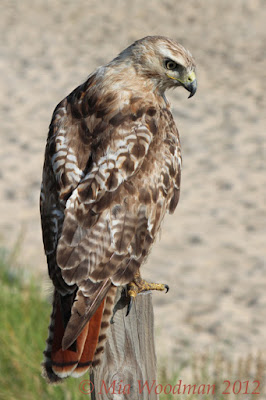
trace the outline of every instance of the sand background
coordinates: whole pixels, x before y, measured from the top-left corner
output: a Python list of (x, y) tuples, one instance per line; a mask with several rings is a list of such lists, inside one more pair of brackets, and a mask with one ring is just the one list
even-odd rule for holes
[(147, 35), (160, 34), (176, 39), (191, 51), (197, 63), (198, 93), (188, 101), (186, 91), (180, 89), (168, 94), (181, 138), (183, 157), (181, 199), (174, 216), (166, 217), (160, 240), (156, 244), (142, 274), (150, 280), (169, 283), (170, 291), (168, 295), (154, 294), (158, 356), (176, 365), (188, 360), (192, 352), (221, 351), (227, 358), (236, 358), (249, 353), (266, 352), (266, 289), (265, 236), (265, 77), (266, 9), (264, 0), (216, 0), (193, 1), (181, 0), (135, 0), (70, 1), (38, 0), (2, 0), (0, 6), (1, 57), (0, 62), (1, 98), (0, 169), (1, 219), (0, 246), (12, 249), (20, 237), (20, 248), (16, 263), (46, 282), (46, 266), (42, 247), (38, 203), (44, 151), (48, 127), (54, 107), (96, 67), (107, 62), (133, 41)]

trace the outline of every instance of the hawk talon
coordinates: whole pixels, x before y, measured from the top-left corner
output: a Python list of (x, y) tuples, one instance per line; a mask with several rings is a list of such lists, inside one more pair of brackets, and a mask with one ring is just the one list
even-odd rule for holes
[(134, 277), (134, 280), (127, 285), (126, 290), (127, 295), (129, 298), (128, 306), (126, 314), (126, 316), (128, 316), (132, 307), (133, 303), (133, 299), (140, 293), (151, 290), (155, 290), (164, 291), (164, 289), (166, 294), (169, 290), (169, 286), (167, 284), (149, 283), (142, 279), (139, 272), (137, 272)]
[[(128, 316), (131, 310), (133, 304), (133, 300), (135, 297), (136, 296), (129, 295), (129, 300), (126, 314), (126, 318)], [(168, 293), (169, 289), (169, 285), (165, 284), (165, 286), (164, 284), (166, 292), (164, 293)], [(126, 288), (127, 294), (128, 296), (128, 292)]]
[(133, 303), (133, 298), (135, 297), (131, 296), (130, 296), (127, 310), (126, 314), (126, 318), (128, 316), (131, 310)]

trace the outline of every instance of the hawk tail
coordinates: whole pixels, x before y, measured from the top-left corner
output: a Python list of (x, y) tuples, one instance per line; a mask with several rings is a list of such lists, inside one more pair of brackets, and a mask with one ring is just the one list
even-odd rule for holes
[(48, 383), (58, 383), (63, 379), (71, 375), (77, 378), (83, 375), (90, 368), (100, 363), (105, 343), (107, 337), (106, 333), (110, 323), (116, 291), (116, 287), (112, 285), (96, 310), (80, 332), (75, 340), (68, 348), (64, 349), (62, 343), (65, 332), (64, 321), (68, 313), (68, 319), (71, 314), (71, 310), (75, 297), (75, 293), (64, 297), (55, 292), (47, 342), (46, 350), (44, 351), (43, 374)]

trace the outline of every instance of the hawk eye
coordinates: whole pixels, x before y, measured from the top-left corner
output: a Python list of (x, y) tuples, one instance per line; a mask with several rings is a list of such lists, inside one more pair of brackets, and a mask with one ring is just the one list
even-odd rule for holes
[(177, 63), (171, 60), (167, 60), (165, 66), (166, 64), (166, 68), (170, 70), (174, 70), (177, 66)]

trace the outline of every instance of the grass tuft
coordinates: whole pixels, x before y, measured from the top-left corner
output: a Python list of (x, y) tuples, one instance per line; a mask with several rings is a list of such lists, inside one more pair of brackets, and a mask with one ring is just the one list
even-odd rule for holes
[[(194, 355), (188, 369), (185, 372), (185, 376), (190, 376), (189, 382), (181, 378), (184, 374), (182, 367), (175, 375), (173, 372), (167, 373), (166, 367), (160, 367), (158, 380), (164, 388), (169, 383), (173, 388), (181, 381), (179, 392), (173, 395), (173, 391), (168, 396), (162, 392), (160, 396), (160, 400), (173, 400), (173, 399), (188, 400), (261, 400), (266, 398), (265, 393), (265, 388), (266, 366), (261, 353), (253, 355), (248, 353), (244, 356), (233, 362), (224, 358), (222, 354), (218, 353), (211, 355), (206, 353)], [(183, 385), (191, 385), (190, 393), (187, 386), (185, 389)], [(213, 385), (215, 385), (213, 391), (212, 390)]]
[(85, 396), (79, 390), (79, 384), (82, 379), (75, 379), (69, 378), (62, 385), (54, 386), (48, 385), (41, 375), (42, 353), (45, 347), (45, 341), (47, 337), (49, 317), (51, 311), (51, 307), (41, 294), (40, 288), (33, 282), (24, 282), (19, 274), (19, 270), (13, 267), (9, 263), (10, 258), (2, 251), (0, 251), (0, 334), (1, 341), (0, 350), (0, 399), (17, 400), (33, 400), (40, 399), (44, 400), (49, 399), (62, 400), (69, 399), (74, 400), (85, 399), (89, 399), (89, 396)]

